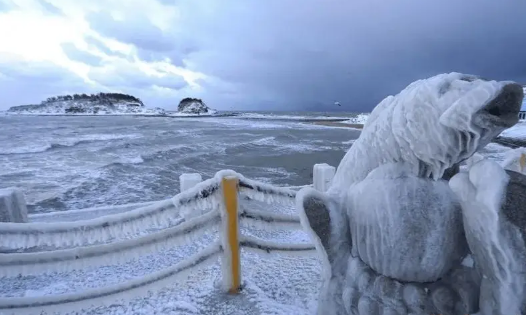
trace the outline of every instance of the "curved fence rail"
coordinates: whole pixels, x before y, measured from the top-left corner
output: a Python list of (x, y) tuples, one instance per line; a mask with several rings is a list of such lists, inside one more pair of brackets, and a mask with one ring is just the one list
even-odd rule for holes
[(240, 234), (239, 223), (262, 228), (300, 229), (301, 225), (299, 216), (245, 208), (239, 205), (240, 196), (269, 204), (293, 205), (297, 191), (288, 188), (278, 187), (248, 179), (230, 169), (218, 172), (213, 178), (201, 182), (170, 199), (145, 205), (127, 212), (81, 221), (49, 223), (0, 223), (0, 248), (11, 250), (0, 254), (0, 276), (30, 275), (52, 271), (65, 271), (126, 261), (167, 248), (185, 244), (218, 226), (220, 239), (194, 255), (164, 270), (120, 284), (63, 295), (36, 297), (0, 298), (0, 313), (7, 311), (30, 314), (35, 310), (79, 307), (102, 304), (118, 299), (138, 296), (147, 291), (164, 286), (174, 279), (205, 263), (214, 261), (217, 256), (221, 257), (223, 287), (231, 293), (239, 292), (241, 281), (240, 247), (265, 253), (282, 252), (298, 254), (311, 254), (315, 249), (314, 245), (306, 243), (292, 244), (272, 242)]

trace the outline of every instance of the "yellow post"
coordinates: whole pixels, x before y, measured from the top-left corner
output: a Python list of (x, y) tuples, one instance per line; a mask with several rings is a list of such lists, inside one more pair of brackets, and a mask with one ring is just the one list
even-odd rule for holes
[(519, 161), (520, 167), (520, 171), (523, 172), (525, 167), (526, 167), (526, 154), (522, 153), (520, 158)]
[(238, 230), (239, 232), (238, 223), (238, 179), (235, 177), (224, 177), (222, 180), (223, 195), (225, 204), (226, 216), (224, 224), (226, 224), (224, 234), (226, 231), (226, 241), (228, 246), (225, 250), (230, 252), (224, 253), (231, 259), (227, 259), (230, 264), (231, 282), (229, 284), (229, 293), (234, 294), (239, 293), (241, 281), (240, 264), (239, 241)]

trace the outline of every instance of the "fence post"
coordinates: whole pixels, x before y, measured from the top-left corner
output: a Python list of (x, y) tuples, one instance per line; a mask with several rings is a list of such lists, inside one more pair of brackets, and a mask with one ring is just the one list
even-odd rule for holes
[(522, 153), (519, 160), (520, 172), (523, 173), (526, 166), (526, 154), (524, 153)]
[[(179, 176), (180, 183), (180, 192), (182, 192), (192, 188), (202, 181), (202, 176), (198, 173), (186, 173)], [(202, 214), (203, 209), (197, 208), (195, 209), (188, 209), (181, 211), (181, 216), (186, 220), (188, 220), (201, 214)]]
[(320, 191), (324, 192), (328, 189), (336, 171), (336, 168), (325, 163), (315, 164), (313, 168), (313, 188)]
[(223, 282), (224, 286), (230, 294), (235, 294), (239, 292), (241, 284), (240, 255), (239, 250), (239, 238), (238, 215), (238, 178), (234, 176), (227, 176), (222, 179), (222, 188), (224, 204), (224, 208), (222, 214), (222, 223), (223, 227), (221, 234), (223, 250), (222, 261)]
[(24, 195), (21, 191), (15, 188), (11, 187), (11, 188), (0, 189), (0, 222), (28, 223), (27, 207), (25, 200)]

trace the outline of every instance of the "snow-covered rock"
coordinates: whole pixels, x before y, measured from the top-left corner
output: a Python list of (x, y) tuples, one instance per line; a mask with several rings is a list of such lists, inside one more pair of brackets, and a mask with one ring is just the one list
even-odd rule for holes
[(209, 108), (201, 99), (193, 98), (185, 98), (180, 101), (178, 108), (178, 114), (187, 115), (213, 115), (218, 112)]
[(24, 105), (11, 107), (7, 112), (8, 114), (29, 115), (166, 115), (165, 110), (160, 108), (146, 108), (140, 99), (133, 96), (119, 93), (100, 93), (91, 95), (81, 94), (67, 95), (51, 97), (37, 105)]

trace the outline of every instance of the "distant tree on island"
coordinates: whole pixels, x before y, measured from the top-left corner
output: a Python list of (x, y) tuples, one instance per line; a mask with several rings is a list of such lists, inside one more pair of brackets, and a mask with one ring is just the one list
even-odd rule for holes
[(89, 101), (96, 102), (100, 104), (111, 105), (115, 102), (124, 101), (130, 102), (134, 102), (140, 104), (137, 106), (144, 106), (143, 102), (138, 98), (131, 95), (120, 93), (104, 93), (100, 92), (102, 93), (88, 95), (84, 93), (83, 94), (63, 95), (48, 98), (41, 103), (43, 104), (66, 101)]

